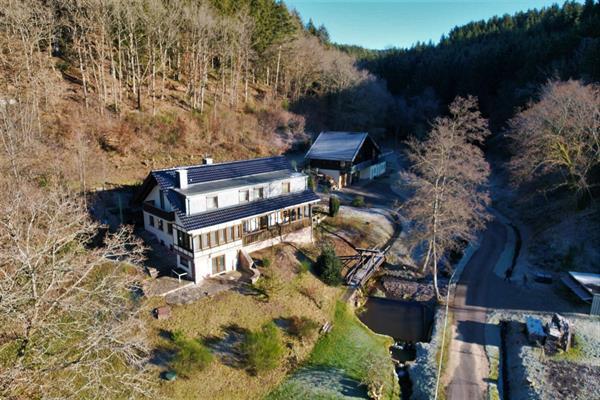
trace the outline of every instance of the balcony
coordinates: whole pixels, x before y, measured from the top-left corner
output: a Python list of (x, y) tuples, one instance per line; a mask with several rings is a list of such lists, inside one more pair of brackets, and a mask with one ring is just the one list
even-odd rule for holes
[(257, 231), (243, 234), (243, 245), (245, 246), (254, 243), (278, 237), (296, 231), (300, 230), (311, 225), (311, 218), (307, 217), (302, 219), (284, 224), (281, 224)]
[(143, 211), (145, 211), (169, 222), (173, 222), (175, 220), (175, 216), (173, 211), (166, 211), (159, 208), (155, 206), (153, 201), (147, 201), (143, 203)]

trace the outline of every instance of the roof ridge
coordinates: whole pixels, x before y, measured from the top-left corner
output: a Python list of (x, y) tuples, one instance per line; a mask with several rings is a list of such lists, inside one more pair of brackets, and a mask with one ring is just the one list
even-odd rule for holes
[(219, 166), (240, 163), (252, 161), (257, 161), (262, 160), (284, 158), (285, 160), (285, 155), (279, 155), (275, 156), (270, 156), (254, 158), (239, 160), (227, 161), (218, 163), (206, 164), (199, 164), (178, 166), (160, 169), (151, 170), (151, 172), (155, 172), (174, 171), (184, 168), (185, 169), (196, 168), (214, 166)]

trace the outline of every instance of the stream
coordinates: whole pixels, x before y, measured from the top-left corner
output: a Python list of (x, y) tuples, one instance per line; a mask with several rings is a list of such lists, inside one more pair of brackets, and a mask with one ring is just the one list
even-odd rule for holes
[(377, 333), (387, 335), (393, 338), (396, 343), (390, 349), (391, 355), (397, 366), (396, 370), (402, 391), (402, 399), (410, 399), (412, 392), (412, 384), (410, 380), (407, 362), (414, 361), (416, 357), (415, 342), (428, 342), (430, 338), (434, 312), (433, 307), (419, 302), (395, 300), (377, 297), (369, 297), (364, 306), (364, 311), (358, 315), (359, 319), (373, 331)]

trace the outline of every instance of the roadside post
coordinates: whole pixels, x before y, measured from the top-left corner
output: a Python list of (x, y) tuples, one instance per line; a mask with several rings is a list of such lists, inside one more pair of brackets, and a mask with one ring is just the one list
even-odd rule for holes
[(439, 363), (436, 381), (435, 398), (433, 399), (437, 400), (438, 398), (439, 385), (440, 379), (444, 353), (444, 347), (447, 327), (449, 307), (449, 302), (450, 294), (452, 287), (452, 282), (454, 278), (457, 268), (455, 268), (449, 280), (446, 298), (445, 314), (441, 346)]

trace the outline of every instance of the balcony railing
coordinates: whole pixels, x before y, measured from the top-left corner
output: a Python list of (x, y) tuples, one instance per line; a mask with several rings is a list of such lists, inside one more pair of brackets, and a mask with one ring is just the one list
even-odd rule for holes
[(262, 230), (248, 233), (245, 233), (243, 237), (243, 245), (249, 245), (249, 244), (274, 238), (296, 231), (300, 230), (311, 225), (311, 219), (307, 217), (300, 220), (274, 226), (272, 226)]
[(149, 213), (168, 221), (173, 222), (175, 219), (174, 212), (172, 211), (166, 211), (159, 208), (155, 206), (153, 201), (147, 201), (143, 203), (143, 210)]

